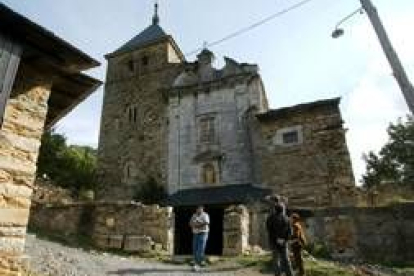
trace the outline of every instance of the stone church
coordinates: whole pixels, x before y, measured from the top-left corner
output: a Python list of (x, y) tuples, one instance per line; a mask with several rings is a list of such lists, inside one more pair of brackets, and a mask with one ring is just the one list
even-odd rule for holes
[[(149, 184), (163, 187), (168, 196), (166, 204), (175, 207), (176, 225), (185, 225), (193, 207), (199, 204), (205, 204), (213, 217), (223, 220), (223, 210), (230, 205), (253, 202), (272, 192), (276, 192), (288, 198), (290, 206), (307, 207), (330, 206), (338, 204), (340, 191), (353, 189), (354, 181), (350, 158), (345, 139), (345, 131), (339, 107), (340, 98), (320, 100), (277, 109), (269, 108), (265, 89), (257, 65), (239, 62), (227, 57), (223, 69), (217, 69), (213, 67), (214, 53), (204, 48), (193, 62), (187, 61), (175, 40), (160, 27), (158, 13), (154, 14), (152, 24), (124, 45), (106, 56), (108, 64), (101, 123), (98, 157), (98, 174), (101, 187), (97, 195), (100, 200), (132, 200), (142, 187)], [(182, 228), (178, 233), (188, 231)]]

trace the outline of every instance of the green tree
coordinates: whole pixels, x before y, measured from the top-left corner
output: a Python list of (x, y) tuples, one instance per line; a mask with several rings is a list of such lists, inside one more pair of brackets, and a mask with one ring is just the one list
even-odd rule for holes
[(378, 154), (371, 152), (363, 156), (366, 162), (366, 172), (362, 177), (364, 187), (369, 188), (379, 184), (382, 182), (388, 182), (400, 185), (408, 185), (414, 188), (414, 116), (407, 116), (406, 120), (399, 119), (396, 124), (392, 123), (388, 127), (387, 131), (389, 138), (388, 142), (382, 147)]
[(42, 143), (39, 154), (37, 175), (42, 176), (47, 175), (55, 185), (70, 189), (77, 195), (81, 190), (92, 189), (95, 187), (96, 151), (92, 148), (87, 146), (67, 146), (66, 137), (60, 134), (56, 133), (52, 130), (52, 131), (45, 132), (42, 138)]

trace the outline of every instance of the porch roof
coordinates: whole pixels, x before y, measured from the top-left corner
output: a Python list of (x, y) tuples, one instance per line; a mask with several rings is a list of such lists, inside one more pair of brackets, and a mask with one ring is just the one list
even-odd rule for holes
[(100, 81), (81, 72), (96, 67), (100, 65), (100, 63), (68, 42), (62, 39), (50, 31), (11, 9), (4, 4), (0, 2), (0, 16), (1, 20), (0, 29), (1, 34), (9, 38), (22, 47), (20, 66), (26, 64), (31, 66), (37, 70), (51, 76), (54, 80), (51, 93), (48, 104), (49, 108), (46, 121), (46, 128), (52, 127), (56, 122), (67, 114), (77, 105), (97, 89), (103, 83)]
[(166, 201), (166, 204), (176, 207), (181, 206), (212, 205), (229, 204), (248, 203), (254, 201), (264, 200), (265, 196), (271, 194), (272, 190), (255, 186), (251, 184), (234, 184), (230, 185), (227, 185), (203, 188), (185, 189), (177, 192), (169, 196)]

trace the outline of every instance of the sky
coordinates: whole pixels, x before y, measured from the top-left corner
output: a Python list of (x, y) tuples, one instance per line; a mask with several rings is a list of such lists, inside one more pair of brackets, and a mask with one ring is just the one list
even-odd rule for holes
[[(408, 109), (366, 14), (357, 14), (340, 25), (345, 31), (344, 36), (332, 40), (331, 33), (339, 21), (360, 7), (360, 0), (313, 0), (300, 7), (230, 40), (210, 48), (216, 55), (216, 68), (224, 66), (223, 56), (228, 56), (242, 62), (255, 63), (259, 65), (271, 108), (278, 108), (328, 98), (341, 97), (341, 110), (347, 132), (346, 136), (357, 182), (365, 169), (362, 155), (370, 150), (378, 151), (387, 140), (386, 129), (389, 123), (407, 115)], [(153, 11), (154, 0), (0, 0), (9, 7), (48, 29), (101, 62), (101, 66), (85, 73), (104, 81), (106, 72), (106, 62), (104, 55), (115, 50), (150, 24)], [(213, 42), (300, 2), (298, 0), (159, 0), (160, 24), (166, 32), (172, 35), (184, 53), (188, 53), (202, 46), (204, 42)], [(414, 81), (414, 37), (411, 30), (414, 25), (414, 0), (372, 0), (376, 7), (391, 40), (410, 79)], [(96, 146), (98, 141), (103, 92), (101, 87), (57, 124), (57, 131), (66, 135), (69, 143)], [(186, 58), (193, 61), (195, 56), (191, 55)]]

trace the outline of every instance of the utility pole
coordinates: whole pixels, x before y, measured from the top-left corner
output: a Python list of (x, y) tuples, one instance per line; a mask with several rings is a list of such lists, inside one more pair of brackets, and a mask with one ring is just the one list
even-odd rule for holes
[(411, 84), (395, 50), (394, 50), (380, 19), (376, 7), (372, 4), (371, 0), (360, 0), (362, 7), (366, 12), (377, 35), (383, 50), (393, 71), (393, 74), (396, 79), (399, 86), (402, 92), (411, 113), (414, 114), (414, 88), (412, 84)]

